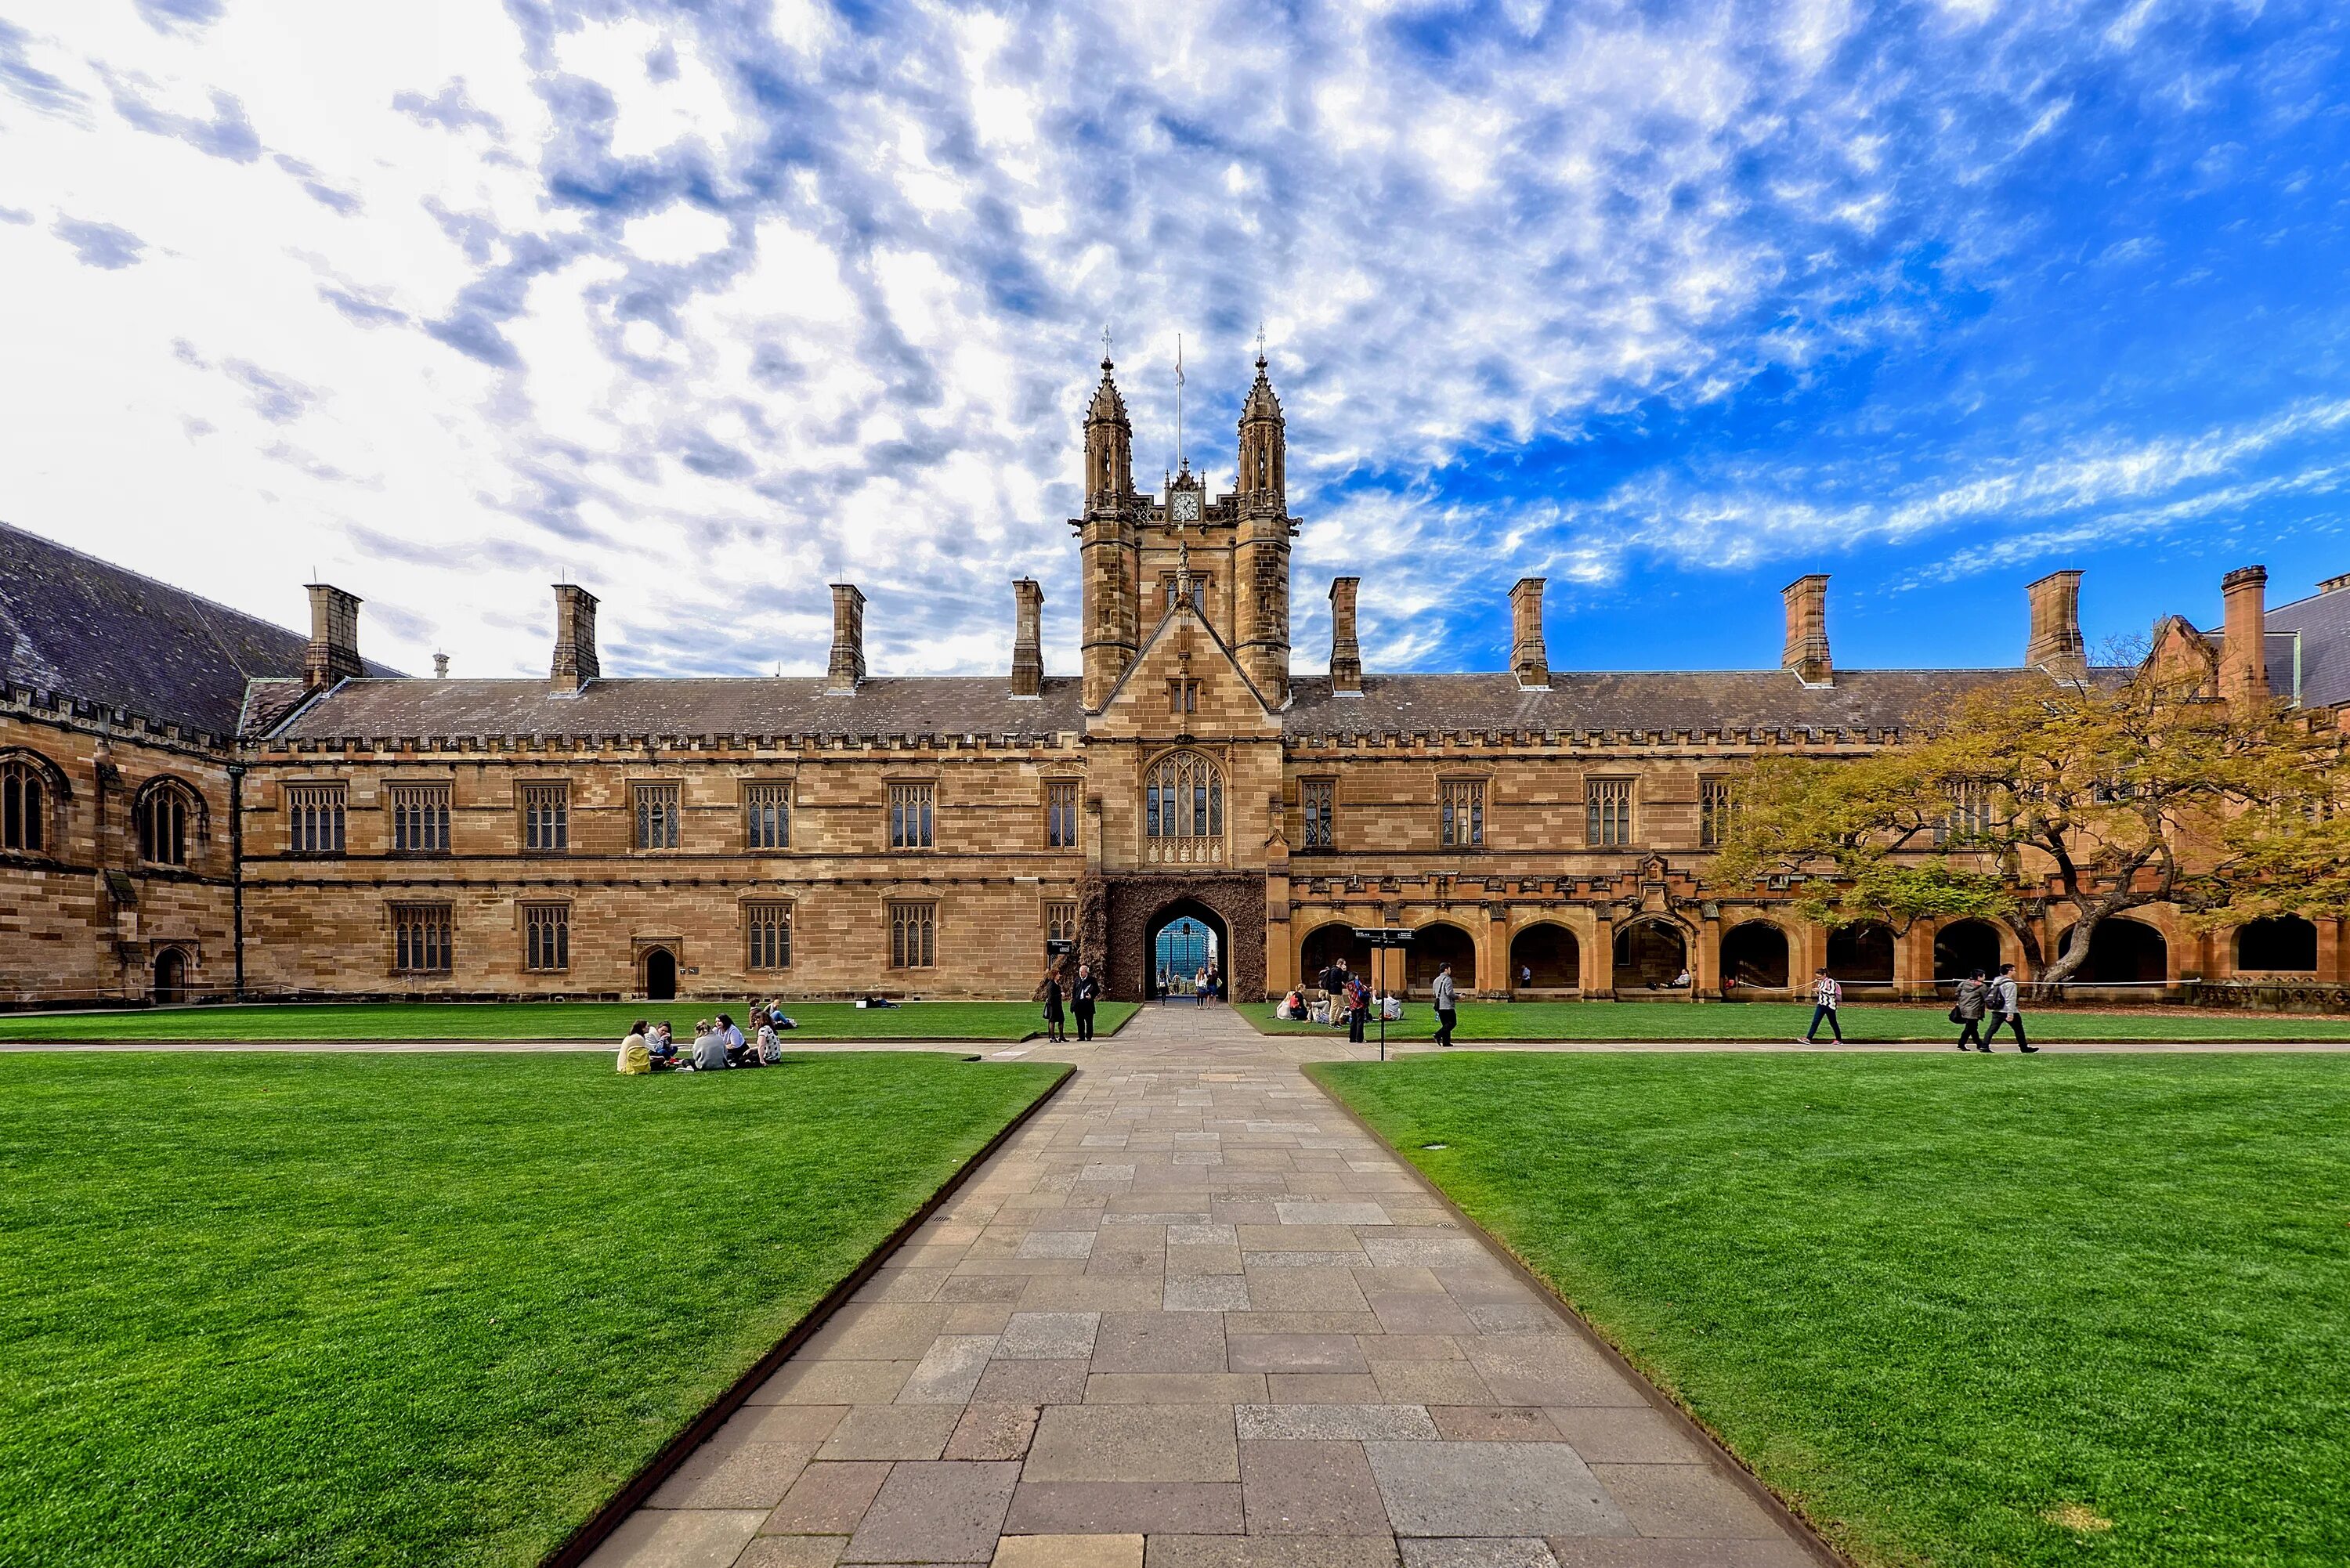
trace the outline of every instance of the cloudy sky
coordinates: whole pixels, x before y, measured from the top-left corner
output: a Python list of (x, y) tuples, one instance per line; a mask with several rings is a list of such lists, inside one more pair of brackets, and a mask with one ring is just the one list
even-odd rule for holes
[(298, 627), (312, 572), (361, 594), (367, 651), (419, 672), (441, 649), (468, 675), (544, 670), (558, 577), (599, 592), (607, 674), (820, 670), (832, 579), (862, 584), (876, 670), (991, 671), (1007, 664), (1012, 576), (1044, 580), (1051, 667), (1075, 670), (1078, 419), (1109, 327), (1147, 480), (1173, 460), (1173, 345), (1184, 335), (1194, 462), (1230, 483), (1233, 423), (1260, 324), (1289, 417), (1300, 670), (1327, 658), (1326, 577), (1359, 574), (1373, 669), (1502, 668), (1509, 582), (1546, 575), (1553, 664), (1592, 669), (1774, 665), (1783, 583), (1826, 570), (1838, 662), (1997, 664), (2020, 657), (2026, 580), (2077, 566), (2092, 641), (2175, 609), (2216, 620), (2220, 572), (2264, 561), (2276, 603), (2349, 567), (2350, 9), (2333, 0), (1965, 0), (1427, 5), (641, 3), (0, 0), (0, 518)]

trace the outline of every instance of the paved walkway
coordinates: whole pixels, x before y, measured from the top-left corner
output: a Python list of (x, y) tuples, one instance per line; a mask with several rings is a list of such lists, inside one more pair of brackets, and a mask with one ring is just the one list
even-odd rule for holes
[(592, 1559), (596, 1568), (834, 1568), (834, 1564), (998, 1564), (1007, 1568), (1789, 1568), (1818, 1561), (1715, 1453), (1636, 1383), (1295, 1070), (1297, 1062), (1333, 1054), (1327, 1039), (1269, 1040), (1222, 1009), (1149, 1009), (1115, 1040), (1067, 1051), (1082, 1071)]

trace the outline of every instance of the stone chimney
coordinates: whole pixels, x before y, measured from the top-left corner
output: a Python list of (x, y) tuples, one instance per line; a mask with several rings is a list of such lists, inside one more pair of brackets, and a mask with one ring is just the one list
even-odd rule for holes
[(2265, 664), (2264, 566), (2250, 566), (2229, 572), (2222, 579), (2224, 618), (2219, 672), (2219, 693), (2225, 701), (2263, 703), (2271, 697)]
[(558, 693), (574, 694), (600, 675), (596, 643), (596, 614), (598, 599), (578, 585), (559, 584), (556, 586), (556, 633), (550, 674), (551, 688)]
[(1040, 698), (1044, 671), (1041, 647), (1041, 612), (1044, 600), (1041, 587), (1035, 579), (1023, 577), (1014, 581), (1015, 614), (1014, 640), (1011, 673), (1011, 692), (1016, 698)]
[(1513, 627), (1512, 670), (1521, 689), (1548, 689), (1549, 674), (1542, 616), (1542, 600), (1546, 580), (1537, 577), (1522, 577), (1510, 591)]
[(826, 689), (828, 694), (841, 695), (853, 694), (867, 677), (863, 646), (863, 613), (866, 597), (855, 585), (843, 583), (831, 585), (834, 610), (834, 628)]
[(1330, 679), (1333, 693), (1360, 696), (1362, 690), (1362, 669), (1357, 629), (1357, 604), (1359, 577), (1342, 576), (1333, 579), (1329, 594), (1332, 615), (1332, 644), (1330, 660)]
[(1785, 618), (1785, 637), (1783, 648), (1783, 668), (1796, 673), (1805, 685), (1833, 685), (1833, 669), (1825, 622), (1825, 594), (1829, 576), (1824, 573), (1801, 576), (1783, 590)]
[(312, 691), (324, 691), (344, 679), (359, 678), (365, 670), (357, 646), (357, 619), (360, 598), (327, 584), (307, 584), (311, 611), (311, 633), (305, 658), (304, 677), (306, 688)]
[(2040, 668), (2056, 680), (2073, 682), (2085, 680), (2087, 674), (2085, 649), (2079, 625), (2078, 594), (2081, 571), (2063, 570), (2051, 573), (2027, 586), (2030, 617), (2030, 633), (2023, 661), (2027, 666)]
[(2337, 591), (2350, 587), (2350, 574), (2345, 574), (2321, 580), (2317, 585), (2317, 592), (2322, 595)]

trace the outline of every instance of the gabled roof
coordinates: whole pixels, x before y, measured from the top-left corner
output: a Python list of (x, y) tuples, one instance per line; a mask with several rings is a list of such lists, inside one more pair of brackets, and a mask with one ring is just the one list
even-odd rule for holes
[(1284, 720), (1286, 736), (1512, 731), (1555, 733), (1623, 731), (1885, 730), (1917, 722), (1962, 692), (2037, 675), (2021, 669), (1962, 670), (1837, 670), (1833, 686), (1808, 687), (1787, 670), (1662, 672), (1550, 672), (1548, 690), (1523, 690), (1510, 673), (1366, 675), (1361, 696), (1333, 694), (1327, 677), (1296, 679)]
[[(48, 691), (224, 738), (236, 732), (249, 679), (302, 675), (307, 637), (16, 528), (0, 523), (0, 670), (10, 684)], [(377, 675), (396, 674), (382, 666), (369, 666)]]
[(573, 695), (557, 695), (545, 679), (418, 679), (348, 680), (328, 692), (271, 732), (271, 738), (301, 741), (489, 737), (621, 738), (982, 735), (1039, 738), (1082, 729), (1081, 681), (1047, 676), (1038, 699), (1015, 698), (1003, 677), (870, 678), (848, 696), (829, 693), (824, 677), (598, 679)]

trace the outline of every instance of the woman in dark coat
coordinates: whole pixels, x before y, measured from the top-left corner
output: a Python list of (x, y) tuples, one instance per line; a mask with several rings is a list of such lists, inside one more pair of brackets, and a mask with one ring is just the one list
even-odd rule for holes
[(1049, 971), (1044, 983), (1044, 1016), (1048, 1042), (1066, 1043), (1064, 996), (1058, 971)]
[(1983, 971), (1977, 968), (1970, 976), (1958, 981), (1955, 1004), (1950, 1012), (1951, 1019), (1963, 1024), (1957, 1048), (1963, 1053), (1971, 1045), (1988, 1054), (1990, 1047), (1981, 1040), (1980, 1026), (1985, 1013), (1989, 985)]

